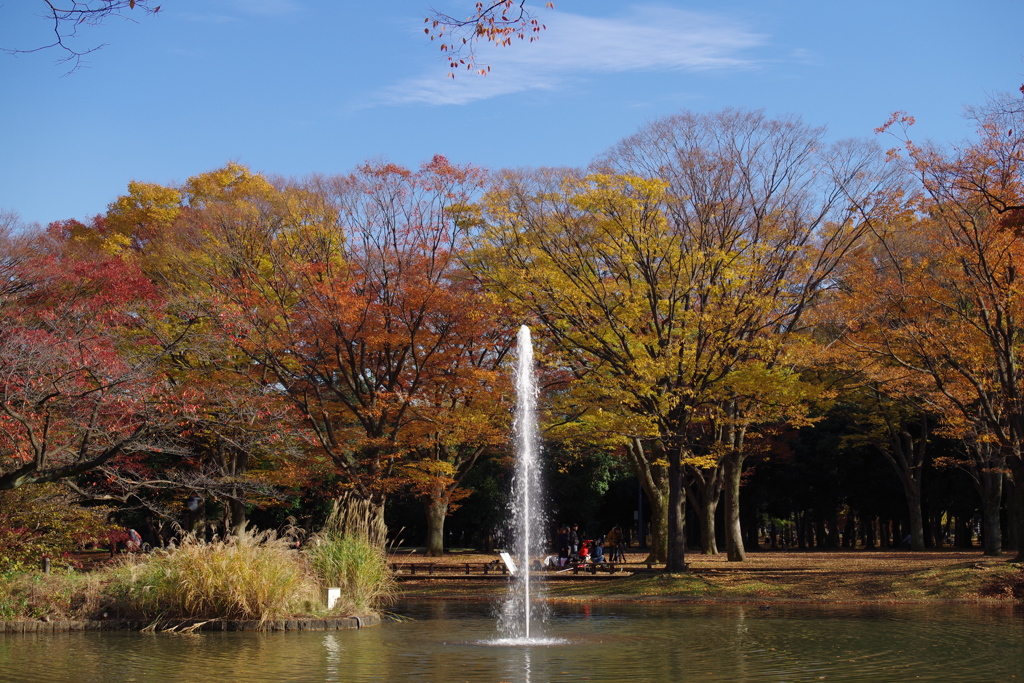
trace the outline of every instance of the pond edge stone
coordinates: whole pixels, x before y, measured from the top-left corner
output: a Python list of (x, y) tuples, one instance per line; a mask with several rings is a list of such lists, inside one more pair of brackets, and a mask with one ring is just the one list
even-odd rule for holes
[(378, 625), (382, 622), (377, 614), (316, 619), (300, 619), (270, 620), (262, 623), (257, 620), (195, 620), (167, 621), (152, 629), (152, 623), (126, 620), (89, 620), (59, 621), (25, 620), (0, 622), (0, 634), (44, 634), (92, 631), (112, 631), (119, 630), (140, 631), (145, 629), (158, 631), (202, 631), (206, 632), (227, 631), (324, 631), (355, 629)]

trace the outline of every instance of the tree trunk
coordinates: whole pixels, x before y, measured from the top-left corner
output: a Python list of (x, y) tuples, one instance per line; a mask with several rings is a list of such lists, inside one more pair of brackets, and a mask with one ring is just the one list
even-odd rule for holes
[(826, 540), (826, 546), (830, 549), (837, 549), (841, 547), (841, 535), (839, 529), (839, 510), (835, 507), (829, 508), (829, 516), (827, 520), (828, 526), (828, 532)]
[(841, 547), (846, 548), (857, 548), (857, 533), (856, 516), (855, 511), (851, 510), (847, 512)]
[(983, 527), (982, 541), (983, 553), (987, 556), (1000, 556), (1002, 552), (1002, 538), (1000, 513), (1004, 472), (999, 471), (985, 470), (978, 474), (980, 484), (982, 503)]
[(247, 525), (246, 508), (242, 491), (236, 488), (232, 491), (232, 495), (228, 502), (228, 507), (230, 511), (230, 528), (226, 523), (224, 530), (225, 535), (239, 536), (244, 532)]
[(645, 452), (642, 441), (638, 438), (633, 438), (627, 444), (627, 456), (632, 469), (640, 482), (649, 506), (648, 530), (651, 536), (651, 544), (646, 562), (658, 563), (666, 561), (668, 544), (667, 532), (668, 518), (668, 506), (667, 502), (669, 489), (667, 467), (653, 463), (663, 462), (663, 449), (656, 443), (649, 457)]
[(747, 552), (758, 552), (762, 550), (761, 543), (763, 528), (759, 521), (757, 514), (749, 505), (745, 512), (745, 516), (743, 521), (744, 535), (744, 547)]
[(920, 552), (925, 550), (924, 525), (921, 497), (921, 482), (919, 478), (911, 478), (904, 481), (904, 490), (908, 505), (911, 542), (911, 550)]
[(669, 477), (667, 553), (665, 573), (680, 573), (686, 571), (685, 554), (686, 541), (685, 532), (685, 488), (683, 484), (683, 469), (681, 461), (681, 449), (677, 446), (673, 446), (669, 451)]
[(444, 526), (448, 510), (448, 497), (444, 496), (437, 499), (425, 499), (425, 506), (427, 525), (426, 547), (425, 554), (430, 557), (441, 557), (444, 553)]
[(667, 559), (668, 539), (667, 535), (668, 515), (667, 492), (665, 496), (660, 496), (655, 499), (649, 499), (648, 503), (650, 507), (646, 531), (650, 537), (650, 545), (645, 562), (656, 563), (664, 563)]
[(649, 553), (646, 562), (658, 563), (665, 562), (667, 558), (668, 539), (667, 534), (667, 521), (668, 513), (667, 496), (658, 496), (657, 498), (648, 500), (650, 508), (647, 530), (651, 538)]
[(700, 534), (701, 552), (706, 555), (718, 554), (715, 519), (719, 499), (716, 497), (707, 499), (702, 498), (697, 501), (699, 511), (697, 515)]
[[(1018, 529), (1018, 533), (1024, 532), (1024, 462), (1019, 454), (1015, 454), (1007, 459), (1013, 481), (1015, 495), (1010, 497), (1010, 513), (1016, 520), (1014, 525)], [(1024, 562), (1024, 539), (1017, 537), (1017, 555), (1014, 559), (1015, 562)]]
[[(918, 551), (925, 551), (923, 514), (922, 513), (922, 484), (929, 428), (927, 413), (920, 409), (917, 415), (919, 423), (919, 434), (915, 436), (909, 429), (909, 417), (899, 417), (893, 420), (885, 411), (881, 413), (885, 419), (889, 436), (888, 448), (878, 444), (879, 450), (894, 469), (902, 484), (908, 508), (911, 540), (911, 550)], [(901, 546), (905, 535), (898, 533), (893, 542), (894, 546)], [(883, 401), (878, 393), (878, 405), (882, 407)]]
[(973, 547), (971, 527), (971, 522), (970, 518), (957, 515), (954, 528), (954, 544), (957, 549), (968, 549)]
[(697, 470), (691, 468), (687, 488), (690, 494), (689, 499), (691, 506), (697, 517), (700, 536), (701, 552), (706, 555), (717, 554), (718, 550), (716, 535), (716, 513), (721, 494), (723, 481), (722, 467)]
[(746, 560), (746, 552), (744, 547), (740, 514), (740, 488), (743, 460), (742, 454), (738, 451), (732, 451), (724, 457), (724, 488), (725, 522), (727, 557), (730, 562)]
[(1010, 462), (1011, 470), (1011, 476), (1007, 482), (1009, 486), (1007, 526), (1007, 548), (1016, 551), (1015, 563), (1024, 561), (1024, 467), (1011, 458)]
[(866, 549), (874, 550), (877, 546), (876, 529), (876, 518), (872, 516), (867, 518), (862, 518), (862, 524), (864, 529), (865, 541), (864, 541)]

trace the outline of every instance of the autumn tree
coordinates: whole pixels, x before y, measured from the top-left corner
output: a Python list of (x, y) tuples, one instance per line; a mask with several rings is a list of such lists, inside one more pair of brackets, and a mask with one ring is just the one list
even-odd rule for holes
[[(316, 450), (330, 461), (344, 483), (346, 502), (365, 511), (365, 526), (383, 543), (382, 509), (385, 497), (411, 485), (433, 505), (446, 509), (465, 470), (496, 437), (486, 421), (502, 416), (492, 406), (498, 364), (507, 344), (471, 280), (462, 276), (458, 258), (471, 223), (466, 203), (481, 180), (476, 169), (455, 167), (439, 156), (416, 172), (390, 164), (366, 165), (351, 175), (275, 185), (237, 165), (192, 179), (182, 191), (185, 207), (174, 223), (177, 245), (165, 253), (168, 271), (180, 271), (205, 287), (209, 313), (235, 348), (246, 357), (266, 392), (278, 393), (293, 407)], [(138, 210), (131, 201), (125, 214)]]
[[(706, 274), (708, 291), (701, 298), (719, 296), (744, 317), (734, 323), (731, 334), (747, 343), (756, 339), (768, 347), (752, 356), (737, 348), (736, 360), (760, 362), (771, 373), (787, 368), (787, 351), (809, 325), (807, 313), (826, 291), (849, 252), (865, 232), (865, 218), (888, 190), (889, 178), (879, 166), (880, 157), (872, 144), (850, 140), (826, 146), (823, 141), (824, 129), (806, 126), (795, 118), (770, 120), (763, 113), (728, 110), (713, 115), (682, 114), (654, 122), (609, 151), (599, 162), (602, 167), (666, 180), (666, 211), (673, 228), (686, 235), (690, 248), (707, 253), (732, 248), (748, 260), (751, 270), (739, 284), (732, 275), (714, 268)], [(784, 390), (771, 398), (770, 388), (766, 397), (745, 401), (740, 391), (717, 406), (711, 439), (724, 480), (727, 552), (733, 561), (744, 557), (739, 511), (739, 490), (747, 431), (755, 425), (799, 418), (790, 410), (801, 402), (786, 399)], [(751, 387), (759, 382), (755, 375), (748, 378)], [(713, 489), (705, 499), (714, 499)]]
[(431, 557), (443, 555), (445, 519), (472, 490), (462, 487), (467, 474), (480, 458), (488, 453), (500, 452), (506, 447), (511, 429), (509, 418), (511, 388), (504, 360), (514, 341), (515, 328), (488, 311), (478, 311), (476, 315), (466, 315), (460, 324), (459, 341), (447, 357), (450, 364), (445, 372), (437, 374), (421, 393), (420, 399), (411, 405), (407, 425), (399, 437), (407, 454), (401, 470), (412, 493), (423, 501), (427, 520), (426, 554)]
[[(210, 312), (215, 309), (204, 263), (209, 260), (182, 216), (202, 211), (209, 203), (241, 204), (278, 194), (270, 183), (236, 163), (192, 178), (179, 188), (132, 181), (126, 194), (112, 202), (106, 215), (87, 230), (71, 228), (72, 239), (97, 251), (118, 256), (132, 262), (159, 288), (165, 301), (161, 317), (146, 321), (159, 359), (154, 368), (168, 398), (181, 407), (178, 421), (168, 426), (180, 448), (176, 459), (139, 458), (118, 462), (117, 468), (106, 469), (100, 486), (94, 480), (87, 494), (142, 509), (168, 523), (186, 520), (185, 527), (205, 526), (216, 511), (225, 534), (244, 530), (250, 503), (275, 504), (281, 489), (298, 484), (306, 465), (289, 406), (279, 392), (268, 392), (260, 369), (223, 334), (221, 324)], [(197, 509), (183, 512), (185, 498), (201, 502)]]
[[(632, 414), (640, 427), (631, 436), (650, 453), (645, 458), (651, 466), (668, 463), (668, 506), (657, 511), (667, 517), (667, 571), (683, 570), (683, 466), (721, 466), (726, 484), (730, 559), (743, 559), (738, 499), (746, 433), (752, 424), (799, 419), (810, 392), (794, 371), (793, 346), (801, 336), (804, 313), (828, 285), (830, 276), (864, 229), (859, 217), (874, 177), (874, 148), (846, 143), (827, 148), (821, 141), (822, 132), (792, 120), (772, 121), (760, 113), (728, 111), (712, 115), (684, 114), (659, 121), (614, 148), (597, 166), (615, 172), (586, 176), (570, 171), (506, 174), (488, 199), (487, 245), (479, 260), (483, 279), (535, 317), (566, 364), (575, 368), (597, 405)], [(707, 448), (700, 447), (696, 431), (717, 434)]]
[(141, 310), (159, 305), (157, 293), (134, 266), (116, 258), (77, 259), (49, 249), (39, 249), (9, 269), (5, 294), (0, 302), (5, 322), (0, 332), (0, 442), (4, 460), (0, 474), (0, 489), (17, 488), (27, 484), (59, 481), (99, 468), (122, 455), (159, 446), (161, 432), (173, 413), (154, 379), (150, 336), (142, 322)]
[[(860, 315), (850, 315), (847, 345), (921, 379), (943, 417), (946, 430), (960, 435), (974, 449), (993, 486), (1005, 460), (1016, 486), (1023, 480), (1024, 406), (1021, 396), (1024, 379), (1018, 358), (1022, 329), (1020, 262), (1024, 254), (1020, 228), (1024, 214), (1024, 141), (1020, 134), (1024, 120), (1024, 105), (1018, 97), (1004, 96), (969, 112), (977, 124), (977, 140), (948, 150), (914, 143), (907, 134), (911, 118), (897, 113), (884, 128), (901, 137), (904, 169), (916, 176), (920, 189), (908, 198), (901, 219), (875, 226), (878, 244), (871, 269), (860, 272), (860, 279), (850, 279), (850, 296), (865, 304)], [(1000, 554), (998, 497), (990, 490), (986, 507), (986, 554)]]

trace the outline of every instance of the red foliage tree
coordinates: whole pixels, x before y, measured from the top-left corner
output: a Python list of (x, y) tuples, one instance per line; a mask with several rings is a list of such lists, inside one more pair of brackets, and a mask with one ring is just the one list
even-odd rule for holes
[(90, 471), (131, 450), (153, 447), (153, 439), (167, 416), (153, 374), (153, 358), (146, 353), (150, 338), (142, 322), (142, 309), (151, 307), (159, 301), (155, 290), (133, 265), (113, 258), (82, 259), (38, 250), (9, 269), (7, 290), (0, 301), (4, 322), (0, 334), (0, 489), (16, 488), (29, 483), (52, 482)]

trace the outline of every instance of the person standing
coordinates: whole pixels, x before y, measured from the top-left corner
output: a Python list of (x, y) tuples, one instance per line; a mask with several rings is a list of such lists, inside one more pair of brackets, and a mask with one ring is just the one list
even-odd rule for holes
[(611, 563), (625, 562), (624, 553), (624, 540), (620, 525), (616, 525), (608, 533), (605, 538), (605, 546), (608, 550), (608, 558)]
[(573, 524), (569, 529), (568, 538), (570, 549), (570, 556), (577, 555), (580, 549), (580, 541), (577, 524)]
[(559, 529), (555, 543), (558, 553), (559, 563), (560, 567), (565, 565), (570, 555), (569, 528), (564, 526)]

